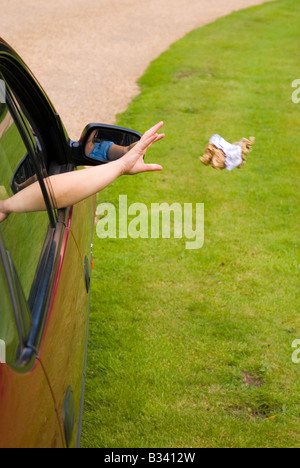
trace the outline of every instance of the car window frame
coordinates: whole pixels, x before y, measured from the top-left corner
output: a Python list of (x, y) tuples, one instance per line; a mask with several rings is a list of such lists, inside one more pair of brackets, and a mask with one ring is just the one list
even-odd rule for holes
[[(34, 166), (37, 177), (41, 187), (45, 202), (49, 219), (49, 224), (32, 284), (28, 301), (19, 298), (24, 298), (23, 288), (18, 277), (18, 273), (12, 264), (10, 269), (8, 260), (4, 261), (7, 280), (10, 287), (11, 301), (14, 308), (15, 316), (15, 322), (18, 328), (19, 336), (22, 334), (22, 325), (24, 316), (28, 316), (28, 310), (32, 321), (30, 330), (27, 330), (27, 335), (26, 339), (20, 339), (20, 351), (18, 359), (13, 367), (20, 372), (28, 372), (34, 364), (39, 351), (43, 336), (57, 270), (59, 261), (59, 254), (64, 232), (66, 226), (65, 221), (69, 212), (69, 208), (58, 211), (55, 217), (53, 209), (44, 180), (44, 176), (40, 173), (39, 164), (35, 161)], [(33, 136), (32, 132), (19, 110), (19, 105), (27, 120), (27, 117), (18, 95), (17, 99), (18, 105), (14, 102), (14, 90), (10, 91), (10, 87), (7, 83), (5, 77), (1, 77), (6, 83), (7, 89), (7, 100), (6, 104), (30, 157), (33, 163), (35, 156), (35, 141), (32, 140)], [(63, 166), (59, 165), (55, 168), (56, 173), (74, 169), (72, 165)]]
[(15, 369), (19, 367), (20, 358), (26, 345), (26, 340), (32, 325), (32, 319), (30, 311), (25, 298), (22, 293), (23, 289), (19, 287), (19, 280), (14, 269), (11, 259), (3, 241), (1, 233), (0, 234), (0, 260), (6, 284), (2, 286), (6, 289), (7, 297), (11, 309), (9, 315), (13, 314), (11, 319), (14, 323), (14, 327), (18, 336), (18, 351), (16, 356), (14, 362), (7, 362), (8, 365)]
[(23, 118), (22, 111), (27, 120), (25, 113), (26, 111), (21, 102), (17, 101), (13, 91), (7, 83), (0, 71), (0, 78), (3, 79), (6, 85), (6, 104), (27, 150), (36, 175), (44, 198), (47, 213), (48, 213), (50, 225), (55, 228), (56, 221), (56, 217), (54, 213), (55, 205), (55, 200), (53, 196), (51, 201), (49, 195), (49, 189), (45, 183), (45, 177), (41, 174), (37, 158), (36, 143), (32, 131), (28, 127), (28, 122)]

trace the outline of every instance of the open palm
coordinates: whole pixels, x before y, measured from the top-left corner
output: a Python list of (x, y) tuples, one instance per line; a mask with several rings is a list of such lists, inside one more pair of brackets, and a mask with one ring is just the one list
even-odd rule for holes
[(139, 142), (122, 158), (123, 168), (123, 174), (129, 175), (133, 175), (145, 172), (159, 171), (163, 170), (161, 166), (156, 164), (146, 164), (144, 160), (144, 156), (146, 152), (150, 147), (154, 143), (164, 138), (165, 134), (157, 134), (164, 124), (163, 122), (160, 122), (145, 133)]

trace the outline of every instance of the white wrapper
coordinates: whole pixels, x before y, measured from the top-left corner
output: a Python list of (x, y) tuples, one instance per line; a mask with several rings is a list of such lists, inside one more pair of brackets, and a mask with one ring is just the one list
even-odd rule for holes
[(242, 149), (240, 146), (234, 145), (229, 143), (225, 140), (219, 135), (213, 135), (210, 141), (213, 144), (224, 152), (226, 157), (225, 164), (227, 170), (230, 171), (239, 166), (242, 162)]

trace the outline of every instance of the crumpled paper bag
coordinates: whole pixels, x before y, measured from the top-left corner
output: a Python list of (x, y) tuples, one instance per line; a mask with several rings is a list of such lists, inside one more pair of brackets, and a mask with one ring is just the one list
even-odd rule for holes
[(206, 149), (203, 157), (200, 157), (201, 162), (206, 165), (210, 165), (214, 168), (218, 170), (226, 169), (230, 171), (237, 167), (240, 168), (246, 163), (248, 153), (252, 151), (252, 147), (255, 142), (255, 138), (251, 137), (248, 139), (244, 138), (239, 142), (231, 144), (218, 135), (213, 135)]

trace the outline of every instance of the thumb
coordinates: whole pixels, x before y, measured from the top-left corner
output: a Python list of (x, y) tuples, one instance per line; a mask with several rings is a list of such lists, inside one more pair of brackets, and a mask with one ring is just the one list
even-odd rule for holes
[(163, 169), (163, 167), (159, 165), (155, 164), (145, 164), (143, 170), (143, 172), (147, 172), (162, 171)]

